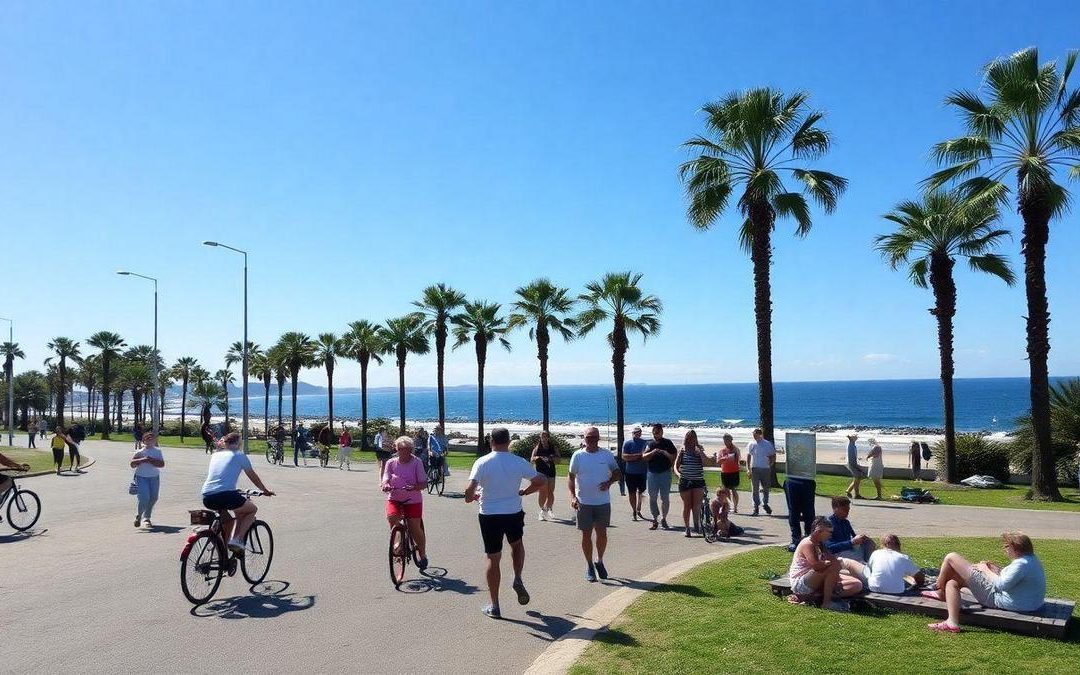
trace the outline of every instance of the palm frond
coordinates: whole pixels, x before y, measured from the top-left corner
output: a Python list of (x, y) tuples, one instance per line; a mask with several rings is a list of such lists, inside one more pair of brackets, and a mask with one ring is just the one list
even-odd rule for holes
[(822, 208), (827, 213), (831, 213), (835, 210), (839, 196), (844, 192), (848, 183), (847, 179), (825, 171), (815, 170), (794, 169), (792, 173), (795, 178), (804, 184), (804, 191), (812, 197)]
[(979, 256), (972, 256), (968, 258), (969, 264), (972, 270), (984, 272), (1000, 278), (1008, 285), (1012, 286), (1015, 282), (1015, 276), (1006, 258), (997, 254), (986, 254)]
[(795, 220), (797, 225), (796, 235), (802, 237), (808, 234), (812, 226), (808, 202), (801, 193), (783, 193), (773, 196), (772, 205), (777, 217), (789, 217)]

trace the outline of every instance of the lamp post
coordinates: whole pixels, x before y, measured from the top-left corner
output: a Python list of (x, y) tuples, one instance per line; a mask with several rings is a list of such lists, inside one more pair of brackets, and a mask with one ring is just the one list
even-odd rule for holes
[[(14, 447), (13, 438), (14, 423), (13, 420), (14, 405), (13, 388), (13, 371), (14, 359), (12, 359), (12, 372), (7, 373), (8, 379), (8, 436), (9, 446)], [(9, 342), (13, 348), (14, 343), (13, 336), (13, 327), (14, 321), (0, 316), (0, 320), (9, 322)]]
[[(243, 350), (242, 367), (242, 428), (241, 432), (244, 453), (248, 453), (248, 434), (249, 412), (248, 387), (249, 355), (248, 328), (248, 286), (247, 282), (248, 272), (248, 253), (243, 250), (214, 241), (203, 241), (204, 245), (223, 248), (242, 254), (244, 263), (243, 272), (243, 335), (242, 346)], [(226, 388), (225, 394), (227, 398), (228, 393)]]
[(152, 281), (154, 285), (154, 333), (152, 373), (153, 377), (153, 391), (151, 399), (152, 428), (155, 436), (159, 435), (159, 420), (160, 416), (159, 409), (163, 402), (159, 400), (160, 385), (159, 380), (159, 365), (160, 357), (158, 353), (158, 279), (129, 271), (120, 270), (116, 274), (124, 276), (132, 276)]

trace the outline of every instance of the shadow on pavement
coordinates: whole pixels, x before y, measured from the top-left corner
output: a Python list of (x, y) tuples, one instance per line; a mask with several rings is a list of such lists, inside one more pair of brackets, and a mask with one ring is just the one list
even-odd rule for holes
[(44, 535), (48, 532), (47, 527), (46, 529), (36, 530), (32, 530), (24, 532), (15, 532), (11, 534), (4, 535), (0, 535), (0, 544), (7, 543), (13, 543), (27, 540)]
[(499, 621), (520, 625), (532, 629), (531, 636), (545, 641), (552, 642), (575, 629), (574, 622), (563, 617), (543, 614), (537, 611), (526, 611), (526, 616), (539, 620), (539, 622), (503, 617)]
[(193, 607), (190, 612), (194, 616), (203, 618), (214, 617), (230, 619), (255, 618), (273, 618), (287, 613), (309, 609), (315, 605), (315, 595), (300, 595), (286, 592), (290, 585), (287, 581), (267, 581), (250, 587), (252, 595), (227, 598), (212, 601), (200, 606)]
[(173, 534), (187, 530), (187, 527), (163, 525), (154, 525), (145, 531), (148, 533)]
[(613, 577), (599, 583), (609, 586), (623, 587), (647, 591), (654, 593), (668, 593), (679, 594), (694, 597), (715, 597), (710, 593), (706, 592), (695, 586), (675, 583), (661, 583), (628, 579)]
[(430, 566), (421, 573), (425, 578), (407, 580), (397, 588), (398, 592), (413, 594), (431, 592), (450, 592), (465, 595), (471, 595), (478, 592), (479, 588), (460, 579), (447, 577), (448, 569)]

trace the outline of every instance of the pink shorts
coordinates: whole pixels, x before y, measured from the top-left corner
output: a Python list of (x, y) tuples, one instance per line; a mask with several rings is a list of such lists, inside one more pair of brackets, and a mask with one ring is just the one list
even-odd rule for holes
[(423, 506), (422, 502), (418, 503), (399, 504), (392, 501), (386, 501), (386, 516), (403, 516), (410, 519), (418, 519), (422, 518)]

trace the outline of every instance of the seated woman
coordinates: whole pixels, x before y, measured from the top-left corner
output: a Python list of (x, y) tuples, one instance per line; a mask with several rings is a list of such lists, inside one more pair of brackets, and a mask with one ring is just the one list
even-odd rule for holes
[(1036, 612), (1045, 602), (1046, 580), (1042, 564), (1033, 552), (1033, 545), (1029, 537), (1019, 532), (1007, 532), (1002, 535), (1005, 552), (1011, 562), (1003, 569), (988, 560), (973, 564), (955, 552), (947, 554), (943, 561), (937, 581), (937, 590), (922, 592), (923, 597), (946, 601), (949, 617), (944, 621), (927, 625), (932, 631), (960, 632), (960, 610), (961, 588), (969, 588), (979, 604), (985, 607), (1022, 612)]
[(789, 576), (793, 593), (797, 596), (807, 596), (822, 593), (822, 608), (838, 611), (846, 611), (850, 608), (845, 601), (838, 602), (833, 599), (834, 595), (844, 598), (855, 595), (862, 590), (861, 576), (863, 565), (856, 561), (838, 558), (828, 552), (825, 545), (832, 532), (832, 525), (826, 517), (818, 516), (813, 522), (810, 536), (804, 538), (798, 543), (789, 571)]
[(716, 490), (715, 497), (710, 502), (710, 509), (713, 517), (714, 529), (715, 534), (724, 538), (743, 535), (745, 530), (730, 521), (728, 516), (729, 512), (729, 501), (731, 500), (733, 491), (726, 487), (721, 487)]

